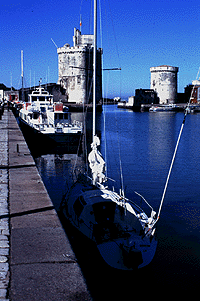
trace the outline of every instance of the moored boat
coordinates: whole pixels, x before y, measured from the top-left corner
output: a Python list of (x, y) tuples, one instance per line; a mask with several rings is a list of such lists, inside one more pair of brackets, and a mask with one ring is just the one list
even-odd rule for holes
[(82, 123), (77, 121), (71, 122), (71, 114), (66, 106), (65, 108), (62, 102), (53, 103), (53, 95), (51, 95), (40, 86), (39, 88), (38, 88), (29, 95), (29, 102), (24, 102), (23, 107), (19, 112), (19, 120), (22, 126), (24, 126), (35, 134), (39, 135), (43, 138), (56, 143), (69, 143), (74, 145), (78, 145), (82, 136)]
[(164, 105), (160, 105), (152, 106), (149, 108), (149, 112), (155, 112), (170, 111), (176, 111), (177, 107), (175, 104), (168, 104)]
[(176, 111), (177, 107), (175, 104), (168, 104), (164, 105), (160, 105), (152, 106), (149, 108), (149, 112), (160, 112), (165, 111), (163, 112), (168, 111)]
[(91, 179), (81, 174), (78, 179), (71, 188), (65, 199), (62, 209), (64, 213), (71, 223), (75, 227), (95, 243), (102, 257), (108, 265), (117, 269), (130, 270), (143, 267), (149, 264), (153, 260), (157, 245), (157, 241), (155, 238), (155, 213), (151, 207), (151, 215), (149, 216), (134, 202), (111, 190), (101, 184), (92, 184)]
[(77, 229), (94, 243), (105, 262), (110, 266), (117, 269), (128, 270), (132, 270), (146, 266), (152, 261), (157, 247), (157, 241), (155, 235), (156, 213), (153, 209), (141, 195), (137, 193), (148, 206), (150, 213), (148, 214), (134, 202), (125, 197), (123, 184), (119, 194), (105, 184), (109, 179), (105, 174), (105, 162), (101, 154), (98, 149), (100, 145), (100, 140), (96, 134), (96, 71), (96, 27), (97, 23), (96, 18), (96, 0), (94, 0), (94, 38), (93, 59), (94, 63), (93, 80), (93, 120), (91, 152), (89, 154), (88, 161), (91, 172), (86, 174), (80, 173), (71, 188), (65, 196), (61, 205), (61, 210), (75, 228)]

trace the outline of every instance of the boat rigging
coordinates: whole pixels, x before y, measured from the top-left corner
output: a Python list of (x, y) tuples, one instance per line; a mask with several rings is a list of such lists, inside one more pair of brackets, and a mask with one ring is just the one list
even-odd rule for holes
[(132, 270), (136, 268), (140, 268), (149, 264), (152, 260), (156, 251), (157, 243), (155, 236), (155, 227), (153, 228), (155, 221), (155, 212), (151, 206), (149, 207), (151, 211), (150, 217), (145, 213), (143, 209), (134, 202), (126, 198), (122, 189), (119, 194), (104, 185), (109, 180), (105, 174), (105, 162), (101, 154), (98, 149), (100, 145), (100, 140), (96, 133), (96, 71), (97, 27), (97, 5), (96, 0), (94, 0), (94, 35), (93, 58), (93, 114), (91, 151), (88, 156), (88, 160), (91, 172), (91, 177), (86, 174), (79, 174), (78, 178), (63, 199), (61, 206), (62, 211), (72, 224), (76, 228), (94, 242), (105, 262), (112, 267), (125, 270)]

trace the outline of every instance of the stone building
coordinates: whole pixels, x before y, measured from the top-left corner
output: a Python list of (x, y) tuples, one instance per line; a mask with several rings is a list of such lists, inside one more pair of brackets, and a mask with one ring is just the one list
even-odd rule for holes
[(157, 95), (157, 92), (152, 89), (136, 89), (135, 92), (135, 96), (134, 105), (136, 106), (140, 106), (142, 104), (157, 104), (159, 103), (159, 99)]
[(193, 79), (192, 84), (186, 86), (188, 87), (185, 87), (185, 94), (184, 92), (186, 101), (187, 102), (190, 100), (191, 103), (200, 103), (200, 80), (194, 80)]
[[(92, 102), (92, 97), (93, 89), (92, 85), (93, 81), (93, 35), (82, 35), (78, 29), (74, 28), (73, 47), (66, 43), (64, 46), (57, 49), (58, 57), (58, 63), (59, 75), (58, 82), (66, 91), (67, 102), (82, 103), (88, 104)], [(97, 103), (102, 99), (102, 63), (101, 59), (102, 55), (102, 50), (98, 48), (97, 53), (97, 85), (96, 89)]]
[(157, 67), (152, 67), (150, 68), (151, 76), (151, 86), (150, 88), (157, 92), (158, 96), (160, 100), (160, 104), (175, 103), (177, 99), (177, 79), (178, 67), (174, 67), (166, 65), (162, 65)]
[(7, 88), (9, 89), (5, 91), (4, 92), (4, 100), (8, 101), (12, 101), (16, 100), (14, 101), (19, 101), (19, 91)]
[(19, 100), (19, 92), (15, 89), (13, 87), (9, 88), (7, 87), (2, 83), (0, 83), (0, 101), (6, 100), (7, 101)]

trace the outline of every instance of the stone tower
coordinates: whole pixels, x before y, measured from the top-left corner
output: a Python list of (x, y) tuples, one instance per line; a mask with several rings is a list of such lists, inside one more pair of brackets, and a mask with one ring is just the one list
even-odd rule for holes
[(152, 67), (150, 68), (151, 76), (151, 89), (152, 89), (157, 92), (161, 104), (174, 103), (176, 102), (177, 96), (177, 79), (178, 67), (174, 67), (166, 65), (162, 65), (157, 67)]
[[(93, 90), (92, 86), (93, 80), (93, 35), (82, 35), (78, 29), (74, 28), (73, 47), (66, 43), (63, 47), (57, 48), (58, 58), (58, 64), (59, 74), (58, 83), (66, 89), (67, 100), (68, 102), (83, 103), (87, 104), (92, 102), (92, 94)], [(102, 50), (98, 48), (97, 53), (97, 88), (96, 86), (97, 104), (102, 98), (102, 59), (101, 61), (102, 54)]]

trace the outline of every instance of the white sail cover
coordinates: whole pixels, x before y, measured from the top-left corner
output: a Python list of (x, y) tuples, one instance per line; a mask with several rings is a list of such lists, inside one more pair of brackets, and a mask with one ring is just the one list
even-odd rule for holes
[(93, 142), (91, 145), (92, 150), (89, 154), (88, 158), (89, 164), (90, 167), (92, 172), (93, 182), (94, 186), (97, 183), (101, 183), (106, 180), (105, 179), (104, 170), (105, 172), (105, 162), (101, 154), (97, 149), (97, 145), (98, 147), (100, 145), (100, 141), (98, 137), (95, 134), (93, 141)]

